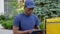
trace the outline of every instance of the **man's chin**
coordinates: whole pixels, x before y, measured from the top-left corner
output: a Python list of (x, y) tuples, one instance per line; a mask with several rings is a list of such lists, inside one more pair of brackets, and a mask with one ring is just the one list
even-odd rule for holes
[(27, 14), (27, 16), (30, 16), (32, 14)]

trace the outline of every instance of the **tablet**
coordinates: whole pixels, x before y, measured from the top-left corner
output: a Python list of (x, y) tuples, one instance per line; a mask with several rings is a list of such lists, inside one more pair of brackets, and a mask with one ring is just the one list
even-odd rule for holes
[(38, 31), (34, 31), (30, 34), (44, 34), (44, 30), (36, 30)]

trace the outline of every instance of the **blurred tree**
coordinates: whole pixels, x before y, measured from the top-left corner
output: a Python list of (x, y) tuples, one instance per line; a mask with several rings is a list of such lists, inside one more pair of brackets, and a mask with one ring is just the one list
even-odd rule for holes
[(9, 8), (10, 13), (11, 11), (10, 15), (16, 15), (17, 13), (16, 8), (17, 10), (17, 0), (9, 0), (8, 6)]
[[(3, 11), (5, 11), (5, 15), (4, 13), (5, 16), (10, 16), (7, 18), (9, 18), (13, 17), (22, 12), (23, 12), (24, 8), (24, 1), (12, 0), (4, 0), (4, 2), (7, 4), (3, 5), (6, 7), (3, 9), (8, 9)], [(7, 2), (8, 3), (6, 3), (6, 2)], [(20, 3), (19, 4), (19, 2), (20, 2)]]
[(18, 2), (17, 6), (18, 4), (17, 8), (18, 14), (22, 13), (24, 10), (24, 0), (18, 0)]

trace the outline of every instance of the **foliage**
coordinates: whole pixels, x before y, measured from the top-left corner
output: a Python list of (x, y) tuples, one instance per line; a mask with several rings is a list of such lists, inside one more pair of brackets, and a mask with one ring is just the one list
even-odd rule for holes
[(2, 24), (2, 26), (6, 29), (12, 29), (12, 25), (13, 17), (9, 18), (11, 17), (8, 15), (1, 15), (0, 18), (0, 24)]
[(17, 6), (17, 0), (9, 0), (8, 5), (8, 13), (6, 14), (10, 15), (15, 16), (17, 15), (17, 10), (16, 12)]
[(0, 24), (3, 23), (3, 20), (0, 20)]
[(19, 2), (17, 6), (18, 12), (18, 13), (22, 13), (24, 10), (24, 2), (20, 2), (20, 4)]
[(0, 16), (0, 22), (5, 29), (12, 29), (12, 23), (13, 19), (18, 13), (18, 12), (17, 9), (20, 9), (19, 11), (21, 11), (19, 13), (21, 13), (24, 9), (24, 7), (21, 8), (21, 10), (19, 6), (21, 5), (19, 4), (21, 3), (18, 4), (17, 0), (9, 0), (8, 5), (8, 13), (4, 13), (6, 14)]
[(44, 23), (41, 23), (40, 25), (40, 29), (44, 29), (45, 27), (44, 28)]
[(7, 20), (13, 19), (14, 18), (9, 16), (11, 15), (1, 15), (0, 18), (0, 20), (6, 21)]
[(60, 7), (59, 3), (60, 5), (60, 0), (34, 0), (35, 2), (35, 6), (34, 13), (38, 16), (41, 21), (42, 21), (46, 18), (49, 18), (56, 17), (60, 16)]
[(20, 13), (24, 10), (23, 2), (18, 3), (18, 0), (10, 0), (10, 2), (8, 4), (10, 15), (11, 13), (14, 17), (15, 16)]
[(12, 29), (12, 20), (7, 20), (9, 21), (4, 21), (2, 24), (2, 26), (6, 29)]
[(0, 20), (5, 20), (5, 16), (1, 15), (0, 18)]

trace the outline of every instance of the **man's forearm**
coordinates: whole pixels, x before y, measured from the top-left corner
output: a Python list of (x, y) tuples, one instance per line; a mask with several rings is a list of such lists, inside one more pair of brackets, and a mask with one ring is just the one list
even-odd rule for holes
[(32, 32), (33, 31), (39, 30), (40, 28), (39, 27), (35, 27), (35, 28), (31, 30), (21, 31), (17, 30), (13, 30), (14, 34), (27, 34)]
[(30, 32), (26, 31), (14, 31), (14, 34), (28, 34)]

